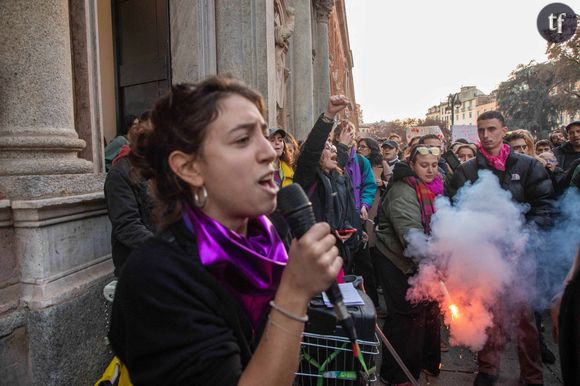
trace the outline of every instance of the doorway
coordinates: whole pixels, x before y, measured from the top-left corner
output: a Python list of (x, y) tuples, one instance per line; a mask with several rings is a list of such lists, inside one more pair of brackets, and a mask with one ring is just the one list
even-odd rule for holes
[(171, 84), (171, 77), (169, 21), (169, 0), (112, 0), (112, 10), (114, 39), (117, 115), (117, 135), (124, 135), (135, 117), (139, 117), (145, 110), (152, 109), (156, 100), (167, 92)]

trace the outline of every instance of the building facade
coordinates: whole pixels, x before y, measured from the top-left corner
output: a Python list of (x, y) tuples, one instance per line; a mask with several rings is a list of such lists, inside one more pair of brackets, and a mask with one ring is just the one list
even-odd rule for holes
[(452, 122), (451, 114), (454, 113), (453, 120), (453, 124), (458, 125), (476, 125), (477, 116), (482, 112), (497, 109), (495, 93), (493, 92), (488, 96), (474, 86), (462, 86), (459, 92), (457, 93), (458, 103), (455, 104), (453, 113), (451, 111), (448, 101), (445, 100), (429, 108), (426, 114), (426, 118), (429, 119), (444, 121), (450, 126)]
[(103, 143), (126, 131), (130, 119), (147, 108), (174, 83), (198, 81), (212, 74), (232, 74), (262, 92), (268, 108), (267, 122), (287, 129), (303, 139), (324, 107), (332, 89), (348, 94), (356, 107), (352, 82), (352, 63), (343, 0), (242, 0), (234, 2), (223, 0), (78, 0), (10, 0), (0, 2), (0, 76), (3, 107), (0, 111), (0, 380), (6, 385), (92, 385), (111, 357), (105, 339), (109, 308), (101, 292), (112, 277), (110, 230), (103, 194), (104, 172)]

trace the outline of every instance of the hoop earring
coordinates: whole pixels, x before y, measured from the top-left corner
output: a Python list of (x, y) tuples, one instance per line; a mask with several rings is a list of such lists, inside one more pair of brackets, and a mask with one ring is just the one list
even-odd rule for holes
[(196, 189), (193, 193), (194, 197), (194, 204), (198, 209), (202, 209), (206, 204), (208, 199), (208, 195), (205, 186), (201, 186), (201, 195), (198, 195), (198, 191)]

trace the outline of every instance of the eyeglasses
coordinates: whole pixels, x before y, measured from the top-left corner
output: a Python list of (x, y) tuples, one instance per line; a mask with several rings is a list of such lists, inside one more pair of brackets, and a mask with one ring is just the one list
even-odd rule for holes
[(439, 156), (441, 153), (441, 149), (438, 147), (434, 147), (420, 146), (415, 148), (412, 155), (411, 154), (411, 159), (415, 159), (413, 158), (418, 154), (422, 155), (426, 155), (431, 154), (435, 156)]
[(368, 149), (368, 146), (362, 144), (358, 146), (359, 151), (361, 149)]

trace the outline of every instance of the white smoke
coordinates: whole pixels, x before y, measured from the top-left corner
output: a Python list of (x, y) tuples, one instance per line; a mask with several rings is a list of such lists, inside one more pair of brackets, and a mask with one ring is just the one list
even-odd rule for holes
[[(487, 340), (486, 329), (492, 326), (495, 318), (489, 309), (499, 301), (507, 313), (513, 312), (518, 303), (534, 301), (537, 310), (545, 308), (550, 298), (561, 288), (562, 282), (571, 265), (580, 242), (580, 194), (577, 188), (570, 188), (556, 204), (555, 209), (559, 214), (555, 219), (555, 226), (548, 230), (539, 230), (531, 224), (526, 224), (525, 215), (530, 206), (514, 203), (511, 194), (500, 187), (498, 180), (490, 171), (479, 171), (479, 178), (473, 185), (468, 184), (459, 191), (452, 206), (447, 198), (441, 197), (436, 200), (436, 212), (433, 216), (431, 225), (432, 233), (428, 238), (422, 231), (409, 232), (406, 236), (409, 244), (405, 255), (420, 259), (419, 272), (410, 281), (411, 287), (407, 295), (409, 301), (437, 300), (445, 314), (445, 323), (450, 326), (450, 342), (454, 345), (464, 345), (478, 352)], [(449, 308), (450, 303), (459, 308), (459, 317), (452, 318)], [(496, 315), (505, 320), (509, 320), (511, 315)]]
[(553, 228), (547, 231), (537, 231), (531, 240), (530, 249), (534, 251), (537, 260), (536, 297), (534, 302), (535, 308), (541, 310), (547, 307), (551, 298), (562, 289), (562, 282), (571, 266), (580, 242), (580, 191), (576, 188), (569, 188), (556, 203), (556, 210), (558, 214)]
[[(524, 214), (529, 207), (512, 202), (511, 194), (500, 187), (497, 177), (488, 171), (480, 171), (478, 180), (472, 185), (467, 185), (459, 191), (453, 207), (447, 198), (439, 198), (436, 202), (436, 212), (433, 216), (431, 226), (432, 232), (428, 242), (423, 232), (412, 232), (407, 237), (409, 244), (406, 255), (422, 258), (418, 274), (410, 280), (411, 288), (406, 296), (413, 302), (430, 299), (439, 301), (441, 308), (445, 313), (445, 321), (450, 327), (450, 342), (454, 345), (464, 345), (475, 351), (481, 350), (486, 341), (486, 329), (493, 324), (493, 316), (489, 309), (501, 297), (505, 302), (506, 288), (510, 288), (510, 295), (515, 302), (527, 293), (528, 289), (518, 285), (519, 292), (514, 293), (512, 284), (517, 280), (521, 280), (523, 284), (532, 282), (519, 276), (531, 271), (526, 251), (529, 235), (525, 227)], [(453, 320), (448, 309), (450, 302), (458, 306), (460, 315)], [(450, 296), (445, 298), (438, 280), (444, 281)]]

